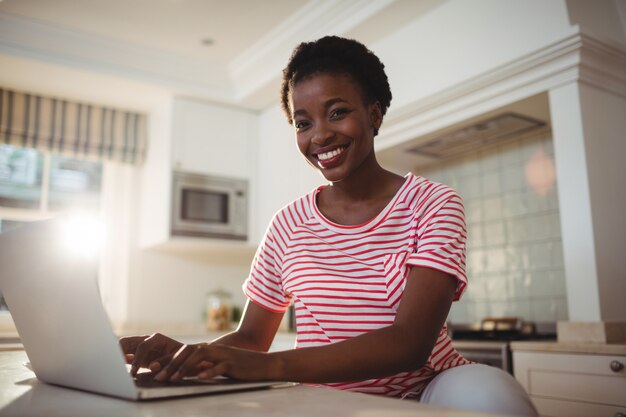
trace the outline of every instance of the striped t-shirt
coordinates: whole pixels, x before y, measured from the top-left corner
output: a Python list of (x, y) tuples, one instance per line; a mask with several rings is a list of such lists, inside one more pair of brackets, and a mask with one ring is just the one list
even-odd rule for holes
[[(374, 218), (364, 224), (349, 226), (336, 224), (325, 218), (317, 207), (316, 196), (322, 187), (288, 205), (275, 215), (257, 252), (248, 278), (244, 284), (244, 292), (255, 303), (273, 312), (284, 312), (293, 300), (295, 309), (297, 333), (296, 348), (320, 346), (340, 341), (393, 324), (410, 266), (430, 267), (457, 277), (456, 301), (460, 297), (467, 283), (465, 272), (465, 247), (466, 233), (462, 200), (455, 191), (444, 185), (432, 182), (424, 178), (408, 174), (403, 185), (385, 208)], [(452, 346), (444, 325), (425, 367), (418, 370), (360, 382), (325, 384), (336, 388), (397, 397), (417, 396), (436, 374), (451, 367), (468, 363)]]

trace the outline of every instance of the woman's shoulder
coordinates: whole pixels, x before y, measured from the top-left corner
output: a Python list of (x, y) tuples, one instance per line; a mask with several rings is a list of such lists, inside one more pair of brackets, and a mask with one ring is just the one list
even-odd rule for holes
[(449, 185), (431, 180), (425, 177), (409, 173), (407, 176), (409, 183), (407, 189), (407, 199), (405, 200), (412, 202), (412, 205), (419, 206), (435, 202), (447, 201), (452, 199), (462, 201), (462, 199), (459, 193)]
[(307, 193), (293, 200), (278, 210), (273, 216), (272, 223), (281, 222), (287, 222), (292, 225), (297, 225), (307, 222), (313, 215), (313, 205), (316, 194), (325, 186), (320, 186)]

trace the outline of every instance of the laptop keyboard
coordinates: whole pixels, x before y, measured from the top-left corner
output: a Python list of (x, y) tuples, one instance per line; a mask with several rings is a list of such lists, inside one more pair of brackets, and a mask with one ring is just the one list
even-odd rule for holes
[(143, 373), (138, 373), (136, 377), (134, 377), (135, 385), (142, 388), (153, 388), (164, 387), (185, 386), (212, 385), (228, 385), (241, 383), (238, 381), (224, 377), (217, 377), (207, 380), (202, 380), (191, 378), (180, 381), (173, 382), (173, 381), (155, 381), (151, 372), (145, 372)]

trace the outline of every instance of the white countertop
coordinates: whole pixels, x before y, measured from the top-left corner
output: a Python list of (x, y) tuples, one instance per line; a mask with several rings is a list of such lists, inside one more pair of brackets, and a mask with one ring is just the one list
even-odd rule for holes
[(429, 417), (433, 416), (448, 417), (478, 417), (486, 414), (470, 413), (426, 405), (413, 400), (400, 400), (348, 392), (327, 388), (303, 386), (228, 394), (142, 402), (132, 402), (50, 385), (41, 382), (21, 364), (28, 359), (24, 351), (0, 351), (0, 415), (4, 417), (14, 416), (79, 417), (89, 416), (96, 417), (127, 416), (160, 417), (212, 416), (227, 417), (253, 416), (258, 417), (329, 417), (333, 416), (350, 417)]
[(626, 355), (626, 345), (622, 344), (611, 344), (593, 343), (573, 342), (541, 341), (520, 341), (511, 343), (511, 351), (532, 351), (549, 352), (572, 353), (608, 355)]

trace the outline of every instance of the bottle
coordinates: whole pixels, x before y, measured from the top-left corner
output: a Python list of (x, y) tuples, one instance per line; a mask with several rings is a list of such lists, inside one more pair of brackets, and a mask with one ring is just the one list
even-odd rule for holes
[(219, 289), (207, 293), (207, 329), (213, 331), (221, 331), (230, 329), (232, 318), (232, 296), (229, 292)]

